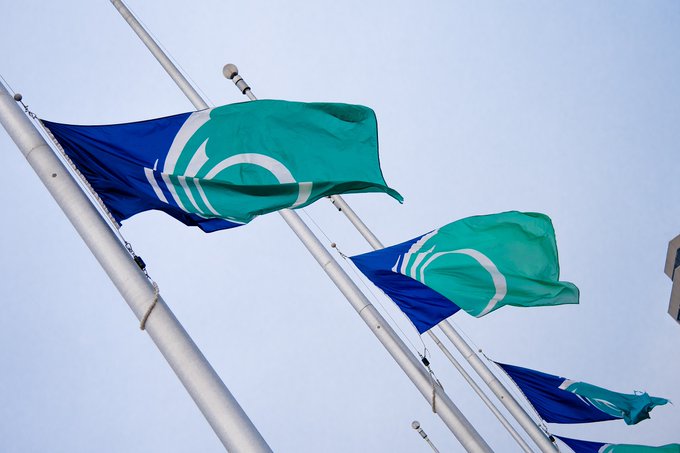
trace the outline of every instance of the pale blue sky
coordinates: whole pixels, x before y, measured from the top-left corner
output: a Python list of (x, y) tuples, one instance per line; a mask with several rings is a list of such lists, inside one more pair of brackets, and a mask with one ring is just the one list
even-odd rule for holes
[[(236, 63), (259, 98), (360, 103), (372, 107), (378, 116), (382, 167), (388, 183), (405, 196), (404, 206), (380, 194), (347, 196), (349, 202), (386, 245), (399, 242), (465, 216), (515, 209), (544, 212), (552, 217), (557, 233), (563, 277), (581, 288), (581, 305), (532, 309), (502, 309), (480, 320), (457, 314), (451, 319), (490, 357), (622, 391), (642, 390), (680, 402), (678, 349), (680, 326), (666, 314), (671, 283), (663, 272), (667, 242), (680, 232), (678, 145), (680, 141), (680, 4), (672, 1), (564, 2), (396, 2), (322, 1), (316, 2), (132, 1), (128, 3), (215, 105), (246, 100), (220, 73), (225, 62)], [(159, 213), (145, 213), (127, 221), (121, 231), (147, 263), (164, 297), (276, 452), (425, 452), (429, 449), (409, 426), (417, 418), (442, 452), (463, 450), (276, 213), (242, 228), (206, 235)], [(0, 131), (1, 182), (0, 289), (3, 299), (0, 327), (0, 450), (8, 452), (222, 451), (220, 443), (85, 246), (5, 133)], [(0, 73), (40, 117), (56, 121), (89, 124), (134, 121), (193, 109), (108, 1), (4, 2), (0, 42)], [(655, 408), (651, 419), (630, 427), (621, 422), (549, 427), (557, 434), (590, 440), (653, 444), (680, 442), (678, 405)], [(518, 452), (518, 447), (425, 336), (434, 369), (449, 394), (497, 452)], [(305, 210), (346, 255), (370, 250), (341, 214), (323, 200)], [(423, 350), (415, 331), (383, 297), (378, 298), (416, 348)]]

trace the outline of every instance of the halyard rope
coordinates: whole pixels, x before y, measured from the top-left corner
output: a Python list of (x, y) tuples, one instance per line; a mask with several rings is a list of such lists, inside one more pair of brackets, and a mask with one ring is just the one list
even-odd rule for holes
[(19, 100), (28, 116), (36, 122), (43, 133), (53, 144), (58, 151), (62, 160), (68, 164), (72, 171), (77, 176), (81, 183), (82, 187), (86, 188), (90, 195), (91, 199), (95, 201), (99, 207), (101, 212), (105, 214), (118, 237), (124, 244), (127, 251), (152, 285), (154, 294), (152, 302), (142, 317), (140, 323), (140, 329), (145, 330), (146, 324), (148, 319), (158, 302), (160, 290), (158, 285), (149, 275), (144, 261), (134, 251), (130, 243), (124, 237), (120, 231), (120, 225), (113, 216), (99, 195), (90, 184), (86, 178), (79, 170), (67, 154), (61, 145), (51, 132), (33, 112), (29, 110), (28, 106)]
[[(421, 336), (418, 336), (423, 346), (423, 352), (422, 354), (396, 321), (377, 296), (367, 284), (363, 277), (357, 270), (347, 255), (343, 253), (319, 225), (306, 210), (302, 209), (302, 213), (308, 218), (329, 243), (331, 248), (335, 249), (344, 261), (347, 262), (351, 271), (369, 293), (374, 302), (378, 304), (397, 329), (410, 345), (413, 350), (417, 353), (428, 372), (428, 376), (432, 390), (430, 401), (433, 413), (437, 413), (436, 406), (436, 387), (443, 388), (443, 386), (432, 369), (427, 358), (428, 350)], [(411, 325), (417, 330), (409, 318), (404, 315)]]

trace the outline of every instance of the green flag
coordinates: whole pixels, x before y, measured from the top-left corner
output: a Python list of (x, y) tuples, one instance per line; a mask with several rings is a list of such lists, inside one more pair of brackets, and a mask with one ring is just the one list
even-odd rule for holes
[(627, 394), (611, 391), (588, 383), (566, 380), (558, 388), (575, 394), (586, 400), (592, 405), (601, 411), (613, 417), (623, 418), (626, 424), (632, 425), (646, 419), (650, 418), (649, 413), (655, 406), (667, 404), (669, 401), (664, 398), (650, 396), (645, 392), (637, 392), (634, 394)]
[(558, 257), (554, 231), (549, 217), (536, 213), (505, 212), (498, 214), (470, 217), (449, 224), (429, 233), (397, 245), (351, 257), (352, 261), (366, 276), (398, 305), (421, 333), (426, 331), (461, 308), (473, 316), (482, 316), (505, 305), (528, 307), (533, 306), (578, 303), (579, 291), (572, 283), (559, 281)]
[(522, 306), (522, 307), (578, 303), (578, 289), (572, 283), (559, 281), (559, 264), (554, 230), (550, 218), (538, 213), (506, 212), (501, 214), (470, 217), (447, 225), (425, 236), (411, 248), (401, 263), (400, 272), (417, 280), (451, 300), (462, 309), (474, 316), (482, 316), (505, 305)]
[[(192, 134), (179, 150), (170, 179), (178, 187), (182, 186), (181, 176), (190, 177), (195, 187), (190, 190), (178, 190), (185, 206), (195, 206), (191, 199), (196, 200), (196, 213), (209, 216), (216, 212), (231, 220), (247, 222), (257, 215), (287, 207), (297, 208), (305, 206), (320, 198), (333, 194), (383, 191), (402, 202), (402, 196), (386, 186), (379, 165), (376, 115), (370, 108), (357, 105), (325, 103), (305, 103), (265, 100), (222, 106), (204, 113), (200, 121), (206, 120)], [(192, 164), (200, 153), (203, 146), (206, 159), (194, 170)], [(210, 203), (200, 203), (199, 183)]]

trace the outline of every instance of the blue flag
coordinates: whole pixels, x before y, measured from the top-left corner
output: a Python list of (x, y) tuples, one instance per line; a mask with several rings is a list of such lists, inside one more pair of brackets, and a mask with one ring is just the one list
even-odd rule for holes
[(95, 126), (69, 125), (42, 121), (71, 160), (104, 202), (117, 222), (146, 210), (161, 210), (188, 225), (198, 226), (208, 232), (237, 226), (248, 222), (258, 215), (282, 209), (303, 207), (322, 197), (339, 193), (384, 192), (401, 201), (401, 196), (386, 185), (379, 167), (376, 117), (372, 109), (363, 106), (328, 103), (305, 103), (265, 100), (230, 105), (158, 119), (126, 124)]
[(421, 334), (460, 309), (474, 316), (483, 316), (505, 305), (519, 306), (523, 307), (578, 303), (578, 290), (572, 283), (559, 281), (559, 268), (554, 230), (550, 219), (542, 214), (511, 211), (497, 214), (469, 217), (449, 224), (434, 231), (401, 244), (361, 255), (350, 257), (357, 268), (390, 297), (411, 320)]
[(535, 409), (546, 422), (555, 423), (584, 423), (622, 419), (630, 426), (650, 417), (649, 413), (655, 406), (667, 404), (668, 400), (656, 397), (650, 397), (647, 393), (627, 394), (615, 392), (583, 382), (577, 382), (553, 375), (529, 369), (511, 365), (497, 363), (518, 386)]
[(581, 440), (573, 439), (560, 436), (555, 436), (563, 442), (576, 453), (680, 453), (680, 444), (669, 444), (657, 447), (628, 444), (614, 444)]

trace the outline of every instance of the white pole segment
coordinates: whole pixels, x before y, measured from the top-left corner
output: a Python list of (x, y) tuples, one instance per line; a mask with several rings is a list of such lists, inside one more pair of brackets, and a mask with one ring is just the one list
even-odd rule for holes
[(386, 321), (364, 295), (297, 214), (290, 210), (284, 210), (279, 212), (327, 274), (333, 281), (360, 316), (425, 398), (432, 404), (434, 391), (434, 405), (436, 412), (468, 452), (487, 452), (492, 450), (451, 400), (441, 387), (433, 383), (429, 375)]
[(208, 108), (207, 104), (171, 61), (152, 37), (148, 33), (121, 0), (110, 0), (115, 7), (133, 30), (147, 47), (152, 54), (175, 82), (197, 110), (202, 110)]
[[(444, 320), (438, 324), (440, 328), (463, 356), (489, 387), (495, 395), (540, 448), (542, 452), (548, 453), (557, 451), (556, 447), (546, 435), (536, 424), (521, 406), (470, 347), (462, 337), (448, 321)], [(498, 411), (460, 365), (432, 332), (428, 332), (449, 359), (480, 396), (523, 449), (529, 451), (526, 443)], [(345, 201), (339, 196), (333, 196), (332, 201), (339, 211), (343, 212), (353, 225), (374, 249), (381, 249), (385, 247)]]
[[(420, 377), (414, 370), (430, 379), (403, 342), (369, 301), (313, 234), (296, 213), (291, 210), (278, 211), (341, 291), (373, 332), (426, 398), (431, 398), (432, 384), (422, 387), (422, 380), (416, 381)], [(232, 64), (226, 64), (223, 69), (224, 76), (229, 79), (251, 100), (257, 100), (251, 89), (238, 73), (238, 68)], [(371, 237), (373, 242), (380, 248), (384, 248), (380, 242), (339, 195), (334, 195), (339, 210), (345, 209), (348, 216), (352, 215), (354, 220), (363, 226), (366, 238)], [(452, 401), (450, 401), (453, 418), (449, 417), (452, 422), (461, 417), (464, 422), (469, 424), (465, 418)], [(471, 434), (483, 440), (470, 424)], [(451, 428), (447, 419), (440, 414), (445, 423)], [(409, 365), (406, 359), (415, 364), (415, 368)], [(454, 433), (465, 446), (459, 435), (452, 429)], [(444, 395), (448, 398), (441, 387), (437, 387)], [(384, 331), (379, 331), (381, 324)], [(469, 435), (462, 431), (462, 435)]]
[[(495, 395), (544, 453), (551, 453), (557, 451), (556, 447), (546, 435), (536, 424), (521, 406), (470, 347), (464, 339), (448, 321), (444, 320), (438, 324), (439, 327), (473, 368), (489, 387)], [(524, 451), (531, 451), (524, 441), (509, 423), (465, 371), (455, 360), (451, 354), (432, 332), (428, 332), (435, 342), (454, 365), (461, 373), (513, 437), (520, 445)], [(337, 208), (344, 213), (353, 225), (375, 250), (385, 248), (372, 232), (341, 197), (337, 196), (333, 201)]]
[(529, 435), (544, 453), (550, 453), (558, 451), (556, 447), (542, 430), (536, 425), (532, 419), (511, 394), (467, 343), (464, 339), (448, 321), (444, 320), (437, 325), (444, 333), (483, 380), (495, 395)]
[[(528, 452), (532, 451), (530, 447), (477, 384), (469, 374), (454, 357), (451, 353), (435, 334), (430, 329), (428, 333), (435, 343), (482, 400), (514, 439), (519, 444), (523, 451)], [(383, 244), (363, 222), (359, 217), (344, 200), (341, 196), (337, 195), (330, 198), (332, 203), (344, 214), (360, 233), (375, 250), (384, 249)], [(465, 354), (455, 342), (454, 345), (467, 360)], [(456, 330), (446, 320), (441, 323), (445, 323), (454, 331)], [(467, 345), (459, 334), (458, 336), (467, 347)], [(532, 421), (532, 425), (538, 430), (536, 426)], [(467, 349), (471, 350), (468, 345)]]
[(493, 403), (491, 400), (483, 391), (470, 375), (454, 357), (448, 349), (433, 332), (429, 329), (428, 334), (454, 366), (482, 400), (489, 409), (500, 422), (518, 444), (524, 452), (529, 453), (533, 451), (527, 443), (519, 434)]
[[(448, 321), (444, 320), (438, 324), (440, 328), (468, 362), (489, 387), (495, 395), (544, 453), (552, 453), (558, 450), (547, 436), (536, 424), (516, 400), (474, 352), (462, 337)], [(344, 200), (339, 196), (332, 202), (341, 210), (360, 233), (375, 250), (384, 248), (382, 244), (372, 232), (359, 218)], [(478, 387), (474, 389), (510, 433), (525, 451), (528, 447), (521, 437), (508, 422), (488, 400), (481, 390), (477, 391)], [(449, 359), (463, 375), (466, 380), (472, 384), (468, 374), (461, 368), (459, 364), (454, 362), (450, 353), (437, 338), (435, 341)], [(433, 333), (429, 332), (432, 337), (436, 338)]]
[(421, 427), (419, 422), (417, 421), (413, 421), (411, 425), (413, 429), (415, 429), (421, 437), (431, 448), (435, 453), (440, 453), (439, 451), (422, 428)]
[[(432, 401), (432, 393), (435, 393), (435, 406), (438, 414), (468, 452), (492, 452), (490, 448), (446, 394), (440, 387), (433, 387), (429, 376), (406, 346), (367, 299), (350, 278), (328, 252), (295, 212), (288, 209), (279, 211), (280, 214), (337, 286), (385, 347), (428, 401)], [(207, 104), (182, 75), (172, 62), (120, 0), (110, 0), (182, 91), (197, 109), (208, 108)], [(224, 74), (235, 82), (238, 88), (252, 100), (256, 99), (243, 79), (239, 76), (235, 65), (226, 65)], [(233, 67), (233, 74), (227, 74)]]
[[(544, 453), (551, 453), (557, 451), (556, 447), (541, 429), (535, 423), (503, 385), (473, 351), (462, 337), (448, 321), (444, 320), (438, 324), (440, 328), (506, 408)], [(530, 451), (526, 443), (474, 382), (466, 371), (455, 360), (451, 354), (432, 332), (428, 332), (435, 342), (468, 382), (472, 385), (476, 392), (484, 401), (511, 435), (520, 445), (524, 451)], [(384, 248), (382, 244), (372, 232), (361, 220), (358, 216), (340, 196), (336, 196), (332, 201), (337, 208), (346, 215), (349, 220), (373, 248), (377, 250)]]
[(343, 199), (340, 195), (332, 195), (330, 198), (334, 206), (345, 215), (374, 250), (384, 249), (384, 245), (363, 222), (360, 218)]
[[(4, 87), (0, 84), (0, 122), (24, 155), (29, 163), (115, 285), (138, 319), (142, 318), (154, 299), (154, 290), (144, 274), (133, 260), (110, 226), (34, 126)], [(225, 447), (231, 452), (271, 452), (270, 448), (232, 395), (160, 296), (146, 324), (146, 331), (177, 375)]]

